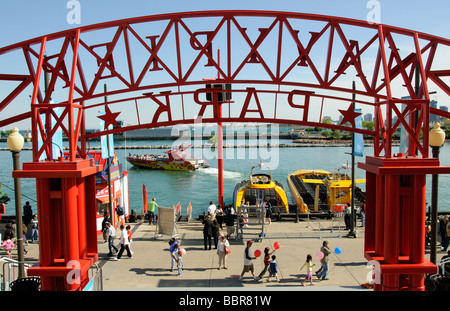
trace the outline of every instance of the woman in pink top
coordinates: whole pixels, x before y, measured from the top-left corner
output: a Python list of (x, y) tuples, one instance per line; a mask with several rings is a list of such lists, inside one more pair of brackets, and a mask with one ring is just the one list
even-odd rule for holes
[(13, 242), (8, 235), (5, 240), (1, 245), (1, 247), (4, 247), (9, 258), (13, 258), (12, 257), (11, 251), (14, 246), (15, 246)]

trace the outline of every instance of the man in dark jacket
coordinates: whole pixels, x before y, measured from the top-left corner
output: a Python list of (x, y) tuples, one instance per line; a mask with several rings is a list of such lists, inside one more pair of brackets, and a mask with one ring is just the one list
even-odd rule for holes
[(229, 240), (231, 235), (235, 233), (235, 221), (236, 215), (232, 214), (231, 212), (231, 208), (228, 208), (224, 217), (225, 224), (227, 229), (227, 239)]
[(211, 239), (213, 231), (213, 224), (208, 215), (206, 215), (202, 223), (203, 223), (204, 227), (203, 226), (204, 245), (205, 250), (207, 250), (207, 246), (209, 245), (209, 250), (211, 250)]

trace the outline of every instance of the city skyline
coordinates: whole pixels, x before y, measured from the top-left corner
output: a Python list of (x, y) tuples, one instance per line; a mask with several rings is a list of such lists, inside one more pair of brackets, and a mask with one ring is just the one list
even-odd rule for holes
[[(27, 17), (37, 13), (42, 15), (53, 14), (55, 18), (51, 19), (44, 19), (43, 23), (30, 28), (30, 31), (17, 33), (16, 28), (12, 27), (11, 32), (3, 33), (0, 37), (0, 46), (2, 46), (29, 39), (33, 37), (66, 29), (70, 29), (117, 19), (140, 15), (169, 13), (173, 11), (173, 7), (166, 4), (157, 4), (150, 6), (145, 6), (143, 1), (136, 1), (133, 6), (127, 6), (123, 11), (117, 10), (124, 5), (116, 1), (109, 1), (110, 6), (83, 1), (68, 1), (67, 4), (77, 2), (81, 5), (79, 12), (81, 18), (69, 24), (70, 7), (56, 5), (56, 1), (46, 0), (37, 4), (33, 3), (28, 5), (21, 11), (14, 4), (4, 4), (4, 9), (10, 13), (2, 22), (13, 25), (19, 21), (25, 24), (30, 23)], [(327, 14), (331, 16), (340, 16), (362, 20), (369, 19), (372, 10), (369, 4), (378, 2), (380, 6), (380, 23), (412, 29), (416, 29), (416, 25), (402, 16), (400, 17), (395, 13), (401, 8), (405, 10), (412, 16), (419, 14), (420, 3), (406, 7), (401, 7), (406, 1), (399, 1), (394, 4), (380, 1), (348, 1), (339, 5), (332, 1), (323, 1), (319, 4), (314, 4), (303, 2), (299, 6), (288, 1), (282, 1), (276, 5), (268, 1), (257, 2), (249, 1), (245, 3), (231, 1), (226, 4), (208, 3), (200, 1), (186, 5), (181, 2), (173, 1), (172, 3), (178, 3), (177, 10), (179, 11), (234, 9), (253, 9), (285, 11), (297, 11), (301, 7), (302, 11), (310, 12), (314, 14)], [(434, 23), (430, 18), (429, 23), (422, 23), (420, 31), (443, 36), (446, 34), (442, 23)], [(448, 105), (449, 98), (441, 93), (433, 95), (443, 107)], [(130, 120), (128, 107), (124, 104), (119, 108), (123, 114), (118, 118), (125, 121)], [(311, 107), (316, 113), (316, 122), (320, 122), (319, 111), (320, 103), (318, 99)], [(324, 111), (333, 118), (339, 118), (339, 113), (337, 109), (333, 111), (324, 107)], [(95, 128), (98, 122), (96, 118), (86, 119), (86, 126)], [(353, 72), (343, 78), (342, 84), (351, 85)], [(7, 116), (11, 113), (15, 113), (18, 107), (16, 104), (14, 107), (6, 107), (4, 112)], [(349, 38), (356, 38), (361, 35), (355, 30), (349, 28)], [(262, 105), (273, 105), (273, 99), (268, 100), (261, 98)], [(406, 42), (402, 42), (398, 49), (407, 51)], [(27, 106), (27, 99), (20, 100), (20, 106)], [(367, 108), (363, 107), (363, 114), (374, 113)], [(22, 19), (11, 19), (16, 14), (22, 14)], [(401, 92), (408, 92), (401, 86), (394, 86)], [(56, 98), (59, 94), (55, 92), (55, 100), (64, 100), (64, 96)], [(22, 122), (27, 129), (31, 126), (29, 122)], [(95, 13), (100, 11), (106, 12), (102, 17)], [(368, 66), (372, 65), (373, 59), (367, 59)], [(444, 8), (448, 4), (438, 1)], [(197, 30), (202, 30), (202, 25), (197, 25)], [(339, 63), (341, 55), (334, 61)], [(308, 38), (309, 34), (305, 32), (304, 37)], [(318, 64), (323, 66), (324, 61)], [(361, 84), (356, 87), (362, 88)], [(279, 113), (284, 113), (280, 109)]]

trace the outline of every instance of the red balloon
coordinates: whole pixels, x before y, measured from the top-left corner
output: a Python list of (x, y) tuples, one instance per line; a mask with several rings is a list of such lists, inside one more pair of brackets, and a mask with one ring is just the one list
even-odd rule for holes
[(280, 248), (280, 243), (279, 242), (275, 242), (274, 245), (274, 249), (276, 250)]
[(254, 255), (255, 257), (259, 257), (261, 255), (261, 251), (259, 250), (255, 250)]

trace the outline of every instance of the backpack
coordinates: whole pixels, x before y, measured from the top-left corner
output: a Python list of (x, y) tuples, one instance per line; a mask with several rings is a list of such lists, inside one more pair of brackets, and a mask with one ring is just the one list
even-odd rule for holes
[(116, 208), (117, 215), (120, 216), (124, 215), (124, 211), (123, 207), (119, 206)]

